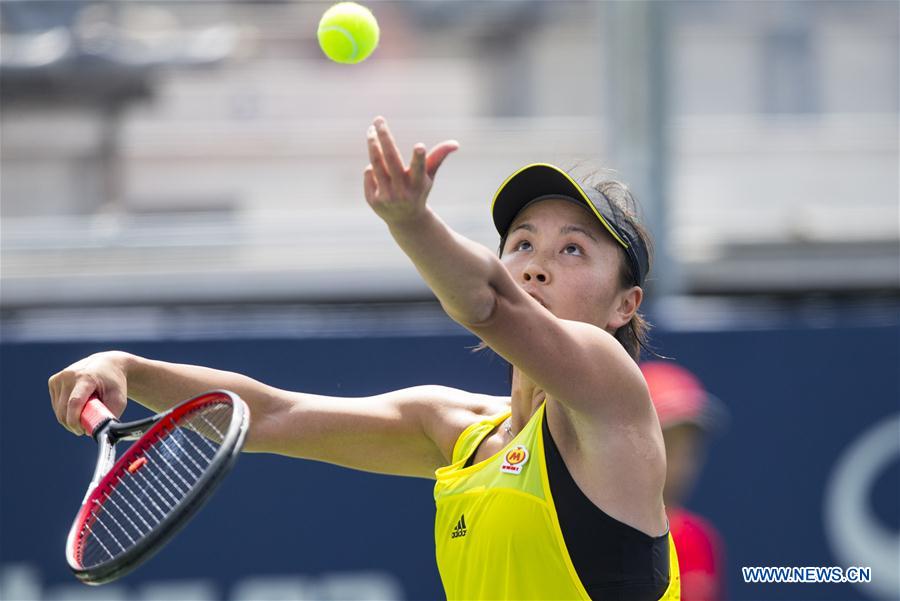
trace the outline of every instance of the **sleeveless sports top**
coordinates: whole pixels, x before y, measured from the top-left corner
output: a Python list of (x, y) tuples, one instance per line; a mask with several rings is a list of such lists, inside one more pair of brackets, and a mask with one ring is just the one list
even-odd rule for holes
[[(511, 415), (507, 413), (472, 424), (459, 437), (453, 451), (452, 464), (436, 470), (435, 498), (436, 504), (435, 533), (437, 563), (448, 599), (592, 599), (642, 598), (671, 600), (680, 598), (680, 582), (675, 547), (669, 534), (655, 539), (606, 515), (579, 492), (582, 506), (568, 507), (578, 495), (559, 493), (574, 484), (547, 430), (545, 447), (545, 408), (543, 404), (520, 432), (506, 447), (490, 458), (467, 467), (466, 463), (487, 435)], [(560, 517), (585, 516), (583, 501), (591, 504), (596, 512), (587, 519), (589, 528), (561, 528)], [(585, 543), (605, 551), (589, 557), (584, 554)], [(585, 536), (600, 531), (607, 540), (587, 540)], [(579, 547), (575, 565), (567, 543)], [(556, 510), (559, 502), (567, 504), (563, 511)], [(589, 527), (598, 522), (602, 529)], [(662, 542), (663, 554), (657, 552)], [(564, 474), (557, 473), (561, 464)]]

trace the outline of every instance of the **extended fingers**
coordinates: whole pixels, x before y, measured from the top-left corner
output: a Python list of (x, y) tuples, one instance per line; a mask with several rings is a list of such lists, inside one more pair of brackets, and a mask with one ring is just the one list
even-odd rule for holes
[(379, 116), (374, 120), (374, 124), (382, 151), (386, 168), (391, 177), (398, 180), (402, 177), (406, 169), (397, 146), (384, 118)]
[(368, 202), (374, 209), (376, 204), (384, 203), (391, 206), (394, 212), (414, 212), (425, 204), (435, 173), (448, 155), (458, 149), (459, 145), (456, 141), (451, 140), (440, 143), (428, 152), (423, 144), (415, 144), (408, 169), (404, 164), (397, 146), (384, 118), (379, 116), (375, 118), (367, 131), (367, 142), (370, 164), (364, 172), (364, 191)]
[(377, 136), (374, 126), (370, 126), (367, 131), (367, 144), (371, 167), (373, 171), (373, 175), (379, 187), (387, 187), (391, 180), (385, 166), (382, 149)]

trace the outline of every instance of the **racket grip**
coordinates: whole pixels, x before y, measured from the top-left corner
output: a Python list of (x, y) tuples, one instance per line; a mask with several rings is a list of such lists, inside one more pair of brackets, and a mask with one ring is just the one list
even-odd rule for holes
[(88, 400), (83, 409), (80, 418), (80, 422), (86, 433), (94, 437), (98, 430), (109, 421), (115, 419), (114, 415), (97, 397), (93, 397)]

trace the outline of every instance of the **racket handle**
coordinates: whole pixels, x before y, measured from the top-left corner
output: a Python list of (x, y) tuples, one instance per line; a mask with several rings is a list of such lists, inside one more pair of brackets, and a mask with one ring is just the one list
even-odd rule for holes
[(90, 398), (83, 408), (80, 418), (80, 422), (86, 433), (94, 437), (99, 429), (111, 420), (115, 419), (114, 414), (95, 396)]

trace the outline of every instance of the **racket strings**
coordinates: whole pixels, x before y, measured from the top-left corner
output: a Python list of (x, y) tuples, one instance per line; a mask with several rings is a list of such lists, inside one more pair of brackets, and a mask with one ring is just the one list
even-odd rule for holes
[(130, 463), (117, 468), (112, 483), (95, 502), (95, 507), (90, 518), (86, 521), (81, 533), (81, 562), (86, 569), (114, 559), (132, 548), (176, 510), (212, 464), (225, 437), (232, 419), (233, 412), (231, 404), (219, 403), (205, 406), (184, 416), (177, 422), (170, 425), (141, 455), (134, 457)]

